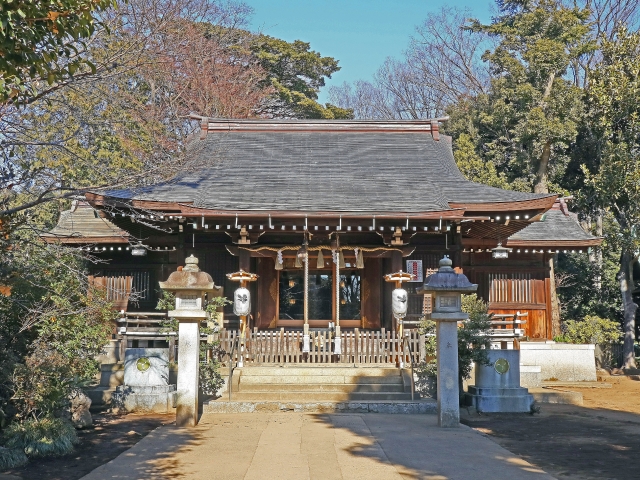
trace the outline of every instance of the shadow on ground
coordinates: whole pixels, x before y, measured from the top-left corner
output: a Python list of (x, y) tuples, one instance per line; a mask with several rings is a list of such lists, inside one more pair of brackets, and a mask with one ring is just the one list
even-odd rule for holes
[(542, 405), (540, 414), (533, 415), (505, 414), (485, 414), (463, 411), (462, 422), (486, 435), (508, 450), (560, 478), (592, 480), (640, 478), (640, 464), (637, 459), (640, 448), (640, 415), (604, 409), (594, 409), (564, 405)]

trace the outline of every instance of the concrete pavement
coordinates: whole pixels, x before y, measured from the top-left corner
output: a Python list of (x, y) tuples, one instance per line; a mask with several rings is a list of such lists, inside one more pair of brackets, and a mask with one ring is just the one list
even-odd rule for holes
[(436, 426), (437, 417), (432, 415), (348, 414), (306, 414), (286, 413), (216, 414), (204, 415), (197, 428), (183, 429), (170, 425), (158, 428), (129, 450), (85, 476), (82, 480), (143, 479), (299, 480), (303, 479), (332, 480), (377, 480), (424, 479), (428, 480), (479, 479), (504, 480), (532, 479), (553, 479), (550, 475), (520, 459), (481, 434), (465, 426), (454, 429), (441, 429)]

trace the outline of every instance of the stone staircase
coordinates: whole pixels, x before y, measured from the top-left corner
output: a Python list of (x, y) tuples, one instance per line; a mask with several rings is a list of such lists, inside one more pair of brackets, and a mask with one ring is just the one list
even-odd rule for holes
[(410, 371), (381, 365), (362, 366), (335, 366), (335, 364), (311, 364), (313, 365), (261, 366), (251, 366), (235, 369), (231, 386), (231, 402), (227, 390), (219, 400), (206, 402), (203, 409), (204, 413), (219, 413), (261, 411), (293, 411), (316, 412), (347, 411), (387, 411), (391, 413), (402, 409), (404, 413), (425, 413), (435, 408), (433, 400), (420, 400), (417, 393), (411, 401), (411, 384)]

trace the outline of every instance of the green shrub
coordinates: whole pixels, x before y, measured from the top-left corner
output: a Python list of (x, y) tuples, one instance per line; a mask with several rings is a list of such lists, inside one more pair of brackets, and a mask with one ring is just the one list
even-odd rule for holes
[(200, 364), (199, 377), (199, 385), (201, 390), (205, 395), (214, 396), (216, 395), (218, 390), (222, 387), (224, 380), (219, 372), (220, 362), (211, 359), (209, 362)]
[[(488, 359), (487, 352), (490, 348), (490, 338), (486, 335), (490, 325), (491, 316), (488, 312), (488, 305), (475, 294), (462, 296), (462, 311), (468, 314), (469, 318), (458, 330), (458, 365), (460, 382), (470, 377), (473, 363), (488, 365)], [(436, 345), (436, 325), (435, 321), (423, 318), (419, 326), (419, 333), (425, 335), (425, 346), (426, 360), (415, 367), (417, 374), (416, 388), (422, 393), (432, 394), (433, 379), (437, 376)]]
[(490, 348), (491, 342), (488, 332), (491, 326), (491, 314), (488, 313), (488, 304), (475, 294), (470, 295), (462, 295), (462, 311), (468, 314), (469, 318), (458, 331), (458, 363), (460, 379), (466, 379), (470, 378), (473, 363), (484, 365), (489, 365), (488, 356), (487, 352)]
[(20, 467), (24, 465), (28, 462), (28, 458), (22, 449), (10, 448), (5, 448), (0, 446), (0, 472), (11, 468), (15, 468)]
[(4, 434), (5, 440), (5, 446), (11, 449), (21, 449), (28, 457), (45, 456), (55, 456), (67, 454), (73, 452), (73, 445), (78, 442), (77, 435), (75, 429), (71, 423), (61, 418), (43, 418), (39, 420), (31, 419), (20, 422), (16, 422), (10, 425)]
[(419, 363), (414, 369), (417, 376), (417, 380), (415, 384), (416, 390), (420, 393), (429, 396), (435, 396), (434, 380), (436, 379), (437, 375), (436, 346), (436, 325), (435, 321), (423, 317), (419, 325), (419, 333), (425, 336), (425, 360)]
[[(199, 387), (203, 394), (208, 395), (215, 396), (218, 390), (222, 387), (224, 380), (219, 372), (220, 362), (220, 358), (225, 353), (220, 350), (220, 341), (212, 341), (214, 342), (200, 343), (200, 360)], [(206, 302), (205, 311), (213, 318), (219, 309), (232, 302), (224, 297), (213, 297)], [(167, 291), (162, 291), (162, 297), (155, 308), (158, 310), (171, 310), (175, 308), (175, 294)], [(179, 323), (177, 319), (171, 317), (161, 321), (161, 333), (168, 335), (171, 333), (178, 333), (179, 327)], [(211, 335), (218, 332), (217, 325), (209, 321), (207, 326), (201, 326), (200, 330), (202, 334)], [(176, 338), (179, 343), (179, 337)]]
[(619, 341), (622, 334), (618, 322), (592, 315), (588, 315), (581, 321), (568, 320), (564, 322), (563, 327), (564, 333), (554, 338), (555, 341), (574, 344), (591, 344), (606, 345)]

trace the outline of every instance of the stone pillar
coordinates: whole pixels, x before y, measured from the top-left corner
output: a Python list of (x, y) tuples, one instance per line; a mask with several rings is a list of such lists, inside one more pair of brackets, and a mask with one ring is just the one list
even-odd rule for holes
[(436, 348), (437, 364), (437, 392), (438, 426), (447, 428), (459, 426), (459, 403), (458, 358), (457, 321), (441, 321), (436, 321), (436, 334), (437, 344)]
[(195, 319), (191, 321), (181, 318), (179, 326), (178, 365), (176, 422), (177, 427), (192, 427), (197, 425), (198, 419), (199, 365), (200, 319)]
[(459, 427), (459, 405), (460, 404), (458, 370), (458, 321), (464, 321), (468, 319), (468, 315), (461, 311), (461, 294), (474, 292), (478, 289), (476, 284), (471, 284), (465, 275), (456, 273), (452, 267), (452, 261), (446, 257), (440, 260), (438, 271), (426, 278), (423, 287), (417, 289), (417, 293), (430, 293), (435, 295), (434, 307), (431, 317), (436, 323), (437, 387), (438, 425), (445, 428)]
[(199, 363), (200, 329), (200, 322), (209, 321), (211, 316), (205, 311), (205, 295), (212, 295), (219, 290), (208, 273), (200, 271), (197, 258), (192, 255), (185, 259), (184, 269), (171, 273), (167, 281), (158, 283), (162, 289), (175, 293), (175, 309), (168, 312), (169, 318), (175, 318), (179, 321), (178, 336), (178, 368), (176, 425), (182, 427), (192, 427), (197, 425), (198, 421)]

